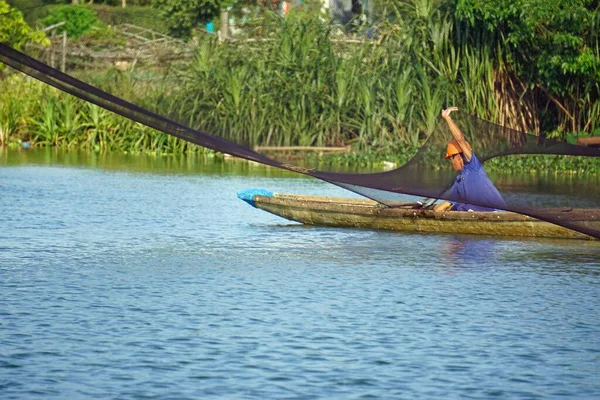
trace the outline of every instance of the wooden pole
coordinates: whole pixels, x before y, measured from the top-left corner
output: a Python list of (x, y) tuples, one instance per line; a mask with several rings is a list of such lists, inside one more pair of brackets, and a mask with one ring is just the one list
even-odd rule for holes
[(66, 31), (64, 31), (62, 37), (62, 54), (61, 67), (61, 71), (64, 72), (66, 71), (66, 61), (67, 41), (67, 35)]
[(220, 40), (227, 40), (228, 38), (228, 30), (229, 32), (228, 25), (228, 14), (227, 10), (222, 9), (220, 13)]
[(56, 31), (56, 29), (53, 29), (50, 34), (50, 45), (48, 48), (49, 54), (49, 58), (48, 62), (50, 66), (54, 68), (54, 45), (53, 41)]

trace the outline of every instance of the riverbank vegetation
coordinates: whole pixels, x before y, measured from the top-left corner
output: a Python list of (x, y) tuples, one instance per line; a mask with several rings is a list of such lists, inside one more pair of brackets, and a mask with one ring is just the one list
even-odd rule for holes
[[(404, 163), (434, 130), (444, 107), (457, 104), (463, 111), (508, 127), (569, 141), (581, 136), (600, 135), (600, 11), (589, 2), (556, 0), (544, 3), (522, 0), (531, 12), (520, 13), (515, 1), (491, 7), (485, 2), (412, 0), (382, 4), (370, 25), (359, 28), (354, 40), (310, 10), (293, 10), (284, 18), (269, 12), (248, 24), (237, 40), (220, 41), (213, 35), (198, 33), (188, 43), (192, 56), (183, 57), (160, 68), (133, 63), (121, 71), (114, 66), (68, 72), (78, 76), (86, 75), (99, 85), (128, 100), (193, 127), (250, 146), (352, 146), (352, 154), (330, 156), (331, 163), (366, 163), (385, 160)], [(107, 151), (174, 153), (207, 151), (119, 117), (20, 76), (6, 74), (0, 81), (0, 122), (3, 132), (3, 143), (29, 141), (37, 145)], [(492, 160), (490, 168), (573, 170), (600, 170), (597, 161), (543, 156)], [(107, 37), (111, 28), (105, 27)]]

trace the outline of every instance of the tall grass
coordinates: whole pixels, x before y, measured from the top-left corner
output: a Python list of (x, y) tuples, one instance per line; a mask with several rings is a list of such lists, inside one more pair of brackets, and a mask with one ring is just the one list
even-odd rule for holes
[(154, 130), (115, 114), (92, 104), (81, 101), (65, 93), (22, 75), (11, 75), (0, 80), (0, 121), (5, 143), (11, 145), (28, 142), (37, 147), (56, 147), (68, 149), (81, 149), (99, 152), (117, 151), (126, 153), (141, 152), (162, 154), (185, 153), (198, 153), (209, 154), (208, 150)]

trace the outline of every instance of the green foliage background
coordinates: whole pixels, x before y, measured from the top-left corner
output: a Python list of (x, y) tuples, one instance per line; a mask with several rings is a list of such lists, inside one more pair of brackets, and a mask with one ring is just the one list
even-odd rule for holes
[[(116, 94), (194, 127), (246, 145), (300, 145), (331, 146), (352, 145), (354, 154), (333, 157), (337, 163), (377, 160), (407, 160), (435, 128), (442, 108), (457, 104), (464, 112), (517, 129), (554, 137), (600, 134), (600, 113), (598, 65), (598, 8), (591, 2), (557, 0), (546, 7), (537, 0), (510, 0), (499, 5), (488, 1), (442, 0), (406, 0), (380, 3), (378, 22), (352, 41), (313, 11), (293, 9), (285, 19), (268, 12), (260, 14), (232, 41), (219, 42), (214, 36), (196, 33), (189, 46), (193, 46), (193, 56), (161, 64), (159, 69), (138, 64), (131, 70), (72, 71), (104, 78), (97, 82)], [(157, 132), (145, 131), (112, 117), (91, 135), (88, 123), (55, 129), (49, 116), (67, 121), (84, 121), (91, 115), (85, 107), (71, 103), (72, 112), (63, 108), (64, 98), (46, 91), (55, 102), (38, 99), (25, 108), (26, 101), (5, 102), (0, 109), (11, 122), (9, 139), (30, 138), (40, 145), (82, 147), (99, 150), (176, 152), (197, 150)], [(563, 161), (556, 163), (530, 157), (524, 161), (517, 158), (497, 164), (519, 169), (546, 168), (573, 170), (598, 169), (596, 163)], [(23, 96), (41, 96), (40, 92), (22, 90)], [(529, 14), (518, 11), (532, 7)], [(114, 132), (111, 123), (121, 128)]]
[(190, 38), (192, 30), (200, 25), (210, 21), (219, 15), (220, 10), (225, 8), (233, 4), (233, 0), (153, 0), (153, 6), (161, 11), (161, 15), (167, 23), (169, 33), (177, 37)]

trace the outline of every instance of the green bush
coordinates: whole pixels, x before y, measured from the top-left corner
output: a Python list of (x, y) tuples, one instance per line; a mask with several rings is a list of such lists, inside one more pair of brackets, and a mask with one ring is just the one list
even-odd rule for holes
[(88, 33), (81, 36), (77, 41), (77, 43), (91, 49), (98, 51), (105, 49), (111, 50), (124, 49), (126, 48), (127, 42), (125, 38), (118, 34), (117, 30), (110, 26), (106, 26), (99, 29), (95, 29)]
[(126, 8), (118, 7), (114, 7), (103, 5), (89, 5), (88, 7), (96, 12), (97, 16), (102, 23), (113, 26), (126, 23), (146, 28), (162, 33), (167, 33), (166, 25), (160, 16), (159, 10), (150, 7), (134, 6), (127, 6)]
[(42, 19), (41, 22), (44, 26), (50, 26), (61, 22), (65, 22), (65, 24), (57, 29), (57, 33), (61, 33), (65, 31), (69, 37), (78, 37), (92, 29), (92, 27), (101, 25), (94, 11), (82, 6), (61, 6), (53, 9), (50, 14)]

